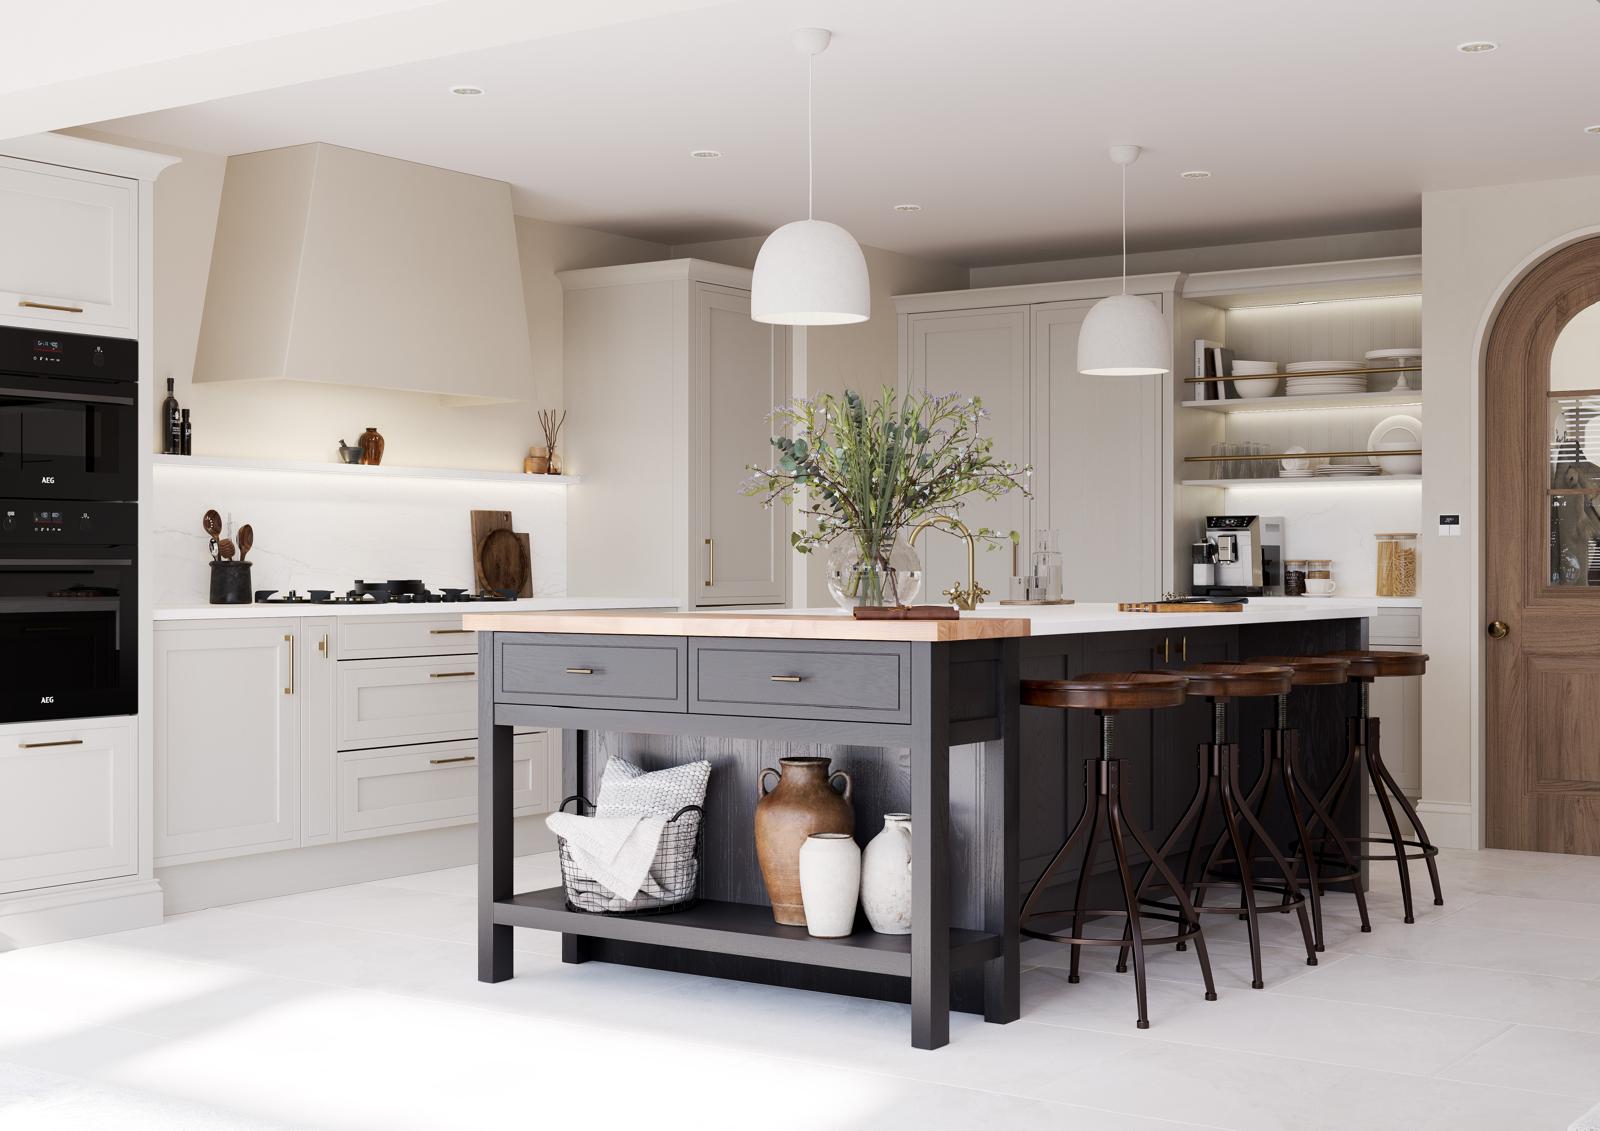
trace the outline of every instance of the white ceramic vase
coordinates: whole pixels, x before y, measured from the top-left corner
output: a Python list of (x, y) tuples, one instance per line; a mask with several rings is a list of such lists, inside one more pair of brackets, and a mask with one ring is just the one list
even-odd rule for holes
[(810, 935), (823, 938), (845, 937), (853, 932), (861, 880), (862, 853), (851, 835), (843, 833), (824, 832), (810, 835), (799, 850), (799, 879), (807, 929)]
[(862, 861), (861, 894), (862, 906), (874, 931), (886, 934), (909, 934), (912, 926), (912, 828), (910, 815), (902, 813), (886, 813), (884, 828), (866, 847)]

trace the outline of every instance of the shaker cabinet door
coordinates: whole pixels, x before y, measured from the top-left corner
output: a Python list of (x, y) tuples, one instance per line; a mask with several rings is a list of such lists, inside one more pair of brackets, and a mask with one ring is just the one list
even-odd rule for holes
[(135, 259), (137, 184), (121, 178), (0, 158), (0, 285), (0, 318), (114, 336), (134, 336), (136, 323), (136, 270)]
[[(977, 396), (990, 414), (981, 431), (994, 440), (994, 455), (1024, 465), (1030, 462), (1029, 307), (1015, 306), (940, 313), (916, 313), (905, 317), (906, 375), (910, 390)], [(977, 553), (977, 580), (991, 592), (990, 602), (1008, 597), (1013, 558), (1006, 535), (1014, 529), (1021, 534), (1025, 553), (1030, 529), (1030, 502), (1019, 491), (996, 500), (968, 499), (958, 516), (974, 531), (985, 526), (1000, 533), (999, 549)], [(929, 529), (920, 537), (916, 548), (924, 566), (924, 581), (918, 603), (947, 603), (940, 593), (956, 582), (967, 584), (966, 546), (943, 529)]]
[(155, 855), (157, 864), (186, 862), (292, 847), (298, 843), (300, 708), (302, 682), (311, 673), (297, 654), (301, 622), (295, 619), (234, 622), (224, 626), (161, 628), (155, 634)]
[(690, 364), (690, 561), (691, 601), (697, 605), (782, 604), (789, 564), (788, 523), (793, 511), (785, 506), (763, 507), (761, 498), (744, 495), (741, 489), (752, 465), (768, 467), (772, 460), (770, 412), (788, 398), (788, 333), (784, 328), (751, 321), (749, 293), (700, 283), (694, 288)]

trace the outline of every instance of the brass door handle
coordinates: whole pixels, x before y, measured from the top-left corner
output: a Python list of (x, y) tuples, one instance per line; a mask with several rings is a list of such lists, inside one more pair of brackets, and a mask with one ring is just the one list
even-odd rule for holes
[(475, 760), (475, 756), (470, 755), (457, 757), (430, 759), (430, 765), (441, 765), (470, 762)]
[(1163, 663), (1169, 663), (1171, 654), (1170, 642), (1170, 638), (1164, 638), (1163, 649)]
[(1187, 662), (1187, 637), (1186, 634), (1181, 638), (1181, 648), (1180, 657), (1183, 662)]
[(478, 674), (474, 671), (453, 671), (451, 672), (440, 672), (430, 673), (430, 679), (471, 678)]
[(324, 634), (318, 644), (318, 650), (323, 654), (325, 658), (329, 658), (330, 654), (329, 649), (329, 636)]
[(18, 749), (32, 749), (78, 745), (82, 745), (84, 740), (79, 739), (61, 740), (41, 742), (30, 742), (18, 743)]
[(705, 587), (713, 587), (715, 583), (715, 547), (713, 538), (708, 537), (704, 541), (707, 548), (708, 576), (704, 583)]
[(293, 695), (295, 688), (295, 651), (294, 644), (295, 638), (293, 634), (285, 634), (282, 639), (289, 644), (288, 654), (289, 670), (288, 686), (284, 688), (284, 695)]
[(798, 675), (771, 675), (768, 680), (775, 682), (794, 683), (798, 683), (802, 682), (803, 677)]
[(1510, 627), (1505, 621), (1495, 620), (1490, 623), (1487, 627), (1487, 632), (1490, 637), (1494, 639), (1502, 639), (1508, 636), (1510, 632)]
[(589, 675), (594, 674), (593, 668), (579, 667), (569, 667), (565, 669), (566, 674), (583, 675)]
[(18, 302), (18, 307), (25, 308), (40, 309), (72, 313), (83, 313), (82, 307), (45, 303), (28, 300), (22, 300)]
[(453, 628), (449, 629), (429, 629), (430, 635), (469, 634), (474, 631), (462, 628)]

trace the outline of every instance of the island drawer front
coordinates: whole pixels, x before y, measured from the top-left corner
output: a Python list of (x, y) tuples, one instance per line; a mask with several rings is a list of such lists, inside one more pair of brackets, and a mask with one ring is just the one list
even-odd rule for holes
[(640, 638), (570, 634), (509, 634), (498, 637), (495, 697), (501, 703), (622, 710), (687, 711), (687, 641), (680, 637)]
[(697, 713), (805, 719), (910, 723), (910, 645), (897, 642), (840, 642), (801, 644), (717, 639), (691, 642), (690, 710)]
[(344, 660), (433, 655), (462, 655), (477, 653), (477, 633), (463, 629), (461, 614), (438, 616), (415, 616), (354, 613), (338, 617), (338, 659)]

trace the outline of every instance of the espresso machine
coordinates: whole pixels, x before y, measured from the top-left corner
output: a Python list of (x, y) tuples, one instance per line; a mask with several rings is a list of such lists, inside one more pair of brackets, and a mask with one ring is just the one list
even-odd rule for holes
[(1203, 541), (1194, 544), (1192, 587), (1193, 595), (1215, 598), (1279, 596), (1284, 595), (1284, 518), (1249, 515), (1221, 515), (1207, 517)]

